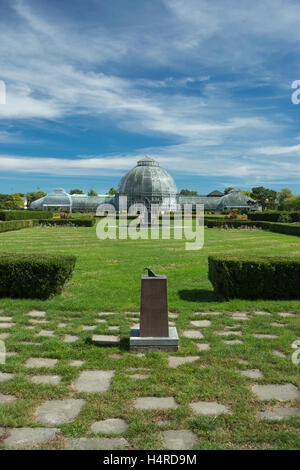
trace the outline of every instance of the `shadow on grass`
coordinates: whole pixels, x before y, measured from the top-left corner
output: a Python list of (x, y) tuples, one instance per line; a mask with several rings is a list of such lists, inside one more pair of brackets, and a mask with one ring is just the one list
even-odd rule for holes
[(216, 302), (221, 300), (220, 298), (214, 291), (202, 289), (193, 289), (189, 290), (185, 289), (186, 290), (180, 290), (178, 291), (179, 297), (183, 300), (191, 301), (196, 302), (194, 301), (211, 302)]

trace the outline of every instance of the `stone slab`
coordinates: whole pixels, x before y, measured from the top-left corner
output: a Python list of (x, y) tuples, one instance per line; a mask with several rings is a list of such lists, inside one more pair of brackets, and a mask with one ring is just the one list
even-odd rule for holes
[(279, 316), (284, 318), (295, 317), (296, 315), (297, 314), (286, 312), (279, 312), (278, 314)]
[(12, 321), (12, 317), (10, 316), (0, 316), (0, 322), (10, 322)]
[(13, 395), (8, 395), (2, 394), (0, 391), (0, 405), (11, 403), (17, 400), (17, 398)]
[(91, 331), (96, 329), (97, 327), (97, 325), (92, 325), (94, 326), (89, 325), (86, 325), (82, 326), (82, 331)]
[(57, 375), (36, 375), (30, 378), (31, 381), (36, 384), (47, 384), (56, 385), (60, 383), (61, 381), (61, 377)]
[(278, 327), (284, 327), (287, 325), (285, 324), (284, 324), (276, 322), (272, 322), (271, 325), (271, 326)]
[(277, 350), (273, 350), (272, 352), (274, 356), (285, 358), (286, 356), (286, 354), (282, 352)]
[(197, 441), (196, 435), (192, 432), (187, 430), (167, 430), (162, 433), (163, 437), (163, 443), (164, 447), (168, 450), (190, 450), (193, 448)]
[(253, 312), (255, 315), (262, 316), (270, 316), (271, 314), (270, 312), (264, 311), (255, 311)]
[(187, 338), (194, 339), (203, 339), (204, 337), (202, 333), (200, 331), (196, 330), (187, 330), (183, 331), (183, 336)]
[(127, 432), (128, 428), (128, 424), (127, 423), (124, 419), (116, 418), (110, 418), (112, 419), (108, 419), (101, 421), (96, 422), (92, 424), (91, 429), (92, 432), (97, 433), (116, 434), (123, 433)]
[(244, 342), (238, 339), (236, 339), (234, 340), (225, 340), (224, 343), (228, 345), (244, 344), (242, 343)]
[(105, 392), (109, 390), (111, 383), (111, 381), (116, 371), (110, 370), (86, 370), (81, 372), (78, 378), (74, 381), (73, 385), (74, 389), (81, 392), (92, 393)]
[(15, 374), (9, 373), (5, 373), (0, 371), (0, 383), (13, 378)]
[(120, 343), (120, 338), (119, 336), (107, 335), (93, 335), (92, 338), (92, 342), (100, 346), (118, 346)]
[(75, 342), (79, 339), (78, 336), (72, 335), (66, 335), (63, 340), (63, 342), (67, 343), (71, 343)]
[(9, 333), (0, 333), (0, 340), (4, 340), (8, 338), (9, 337)]
[(116, 312), (99, 312), (98, 315), (101, 316), (105, 316), (116, 315)]
[(8, 322), (3, 322), (1, 323), (0, 321), (0, 329), (5, 329), (11, 328), (16, 325), (14, 324), (16, 323)]
[(241, 375), (242, 375), (249, 378), (254, 379), (259, 379), (264, 377), (263, 373), (258, 369), (249, 369), (241, 371), (240, 370)]
[(44, 311), (33, 310), (26, 314), (32, 317), (44, 317), (46, 316), (46, 312)]
[(170, 350), (178, 350), (179, 340), (177, 332), (176, 327), (169, 327), (169, 337), (141, 337), (139, 328), (131, 328), (130, 341), (130, 349), (135, 350), (153, 349)]
[(71, 422), (80, 414), (81, 410), (85, 403), (85, 400), (81, 399), (65, 399), (61, 400), (50, 400), (39, 406), (36, 412), (37, 421), (50, 426), (59, 425), (65, 423)]
[(183, 364), (194, 362), (199, 359), (199, 356), (187, 356), (183, 357), (175, 356), (170, 356), (169, 355), (168, 360), (169, 367), (174, 368), (175, 368)]
[(68, 439), (67, 443), (68, 447), (72, 450), (110, 450), (127, 447), (129, 445), (127, 440), (123, 438), (81, 438), (77, 439)]
[(54, 331), (46, 330), (41, 330), (37, 335), (37, 336), (44, 337), (54, 337)]
[(221, 336), (233, 336), (231, 335), (237, 336), (241, 336), (242, 334), (242, 332), (240, 331), (214, 331), (214, 334)]
[(83, 365), (86, 361), (78, 360), (73, 360), (69, 362), (69, 366), (75, 367), (79, 367)]
[(178, 406), (173, 397), (140, 397), (135, 400), (134, 408), (144, 410), (163, 409), (176, 409)]
[(189, 323), (193, 326), (196, 327), (207, 327), (211, 326), (211, 321), (209, 320), (193, 320)]
[(293, 407), (291, 408), (277, 408), (273, 410), (269, 410), (261, 412), (259, 414), (260, 419), (264, 420), (279, 421), (293, 417), (300, 417), (300, 408)]
[(280, 385), (275, 384), (265, 385), (253, 385), (251, 388), (253, 393), (261, 400), (270, 400), (272, 399), (285, 401), (288, 400), (292, 400), (300, 398), (300, 392), (296, 386), (289, 383), (290, 384)]
[(268, 334), (252, 334), (252, 336), (256, 338), (267, 339), (273, 339), (278, 338), (278, 335)]
[(56, 428), (51, 429), (47, 428), (17, 428), (11, 430), (8, 437), (4, 440), (3, 444), (6, 448), (17, 449), (23, 449), (27, 448), (31, 449), (46, 443), (56, 438), (59, 434), (60, 430)]
[(205, 351), (210, 349), (210, 345), (206, 343), (197, 343), (196, 345), (199, 351)]
[(195, 413), (197, 414), (211, 416), (216, 416), (222, 414), (230, 414), (232, 413), (230, 409), (224, 405), (220, 404), (216, 402), (212, 402), (198, 401), (200, 402), (195, 402), (190, 404), (190, 406)]
[(218, 312), (209, 311), (205, 312), (195, 312), (194, 315), (207, 316), (217, 316), (221, 315), (226, 312)]
[(58, 360), (59, 359), (45, 358), (41, 358), (36, 357), (28, 359), (24, 365), (24, 367), (29, 368), (41, 368), (46, 367), (48, 368), (53, 367), (57, 364)]
[(144, 380), (149, 378), (149, 375), (142, 374), (136, 373), (138, 374), (126, 374), (126, 376), (132, 379), (139, 380)]

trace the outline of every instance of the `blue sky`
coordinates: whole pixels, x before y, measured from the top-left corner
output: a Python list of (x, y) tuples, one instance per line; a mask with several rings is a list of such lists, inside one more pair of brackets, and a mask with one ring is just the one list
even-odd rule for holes
[(114, 0), (0, 0), (0, 79), (6, 84), (6, 104), (0, 104), (0, 192), (26, 192), (40, 188), (47, 192), (57, 187), (91, 189), (101, 193), (117, 185), (122, 174), (133, 166), (140, 157), (147, 154), (157, 159), (173, 175), (178, 188), (196, 189), (202, 194), (229, 186), (245, 189), (262, 185), (278, 190), (288, 185), (296, 194), (300, 194), (300, 106), (291, 103), (292, 81), (300, 79), (300, 2), (296, 0)]

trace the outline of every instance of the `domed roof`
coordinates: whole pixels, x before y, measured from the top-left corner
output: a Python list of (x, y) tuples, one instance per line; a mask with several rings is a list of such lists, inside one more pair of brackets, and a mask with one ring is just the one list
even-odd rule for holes
[(177, 194), (177, 187), (171, 175), (166, 170), (159, 166), (159, 162), (147, 156), (137, 162), (137, 166), (126, 173), (122, 178), (119, 184), (118, 191), (117, 191), (119, 195), (134, 196), (173, 196)]
[(71, 197), (64, 189), (60, 188), (58, 188), (44, 197), (39, 199), (35, 201), (31, 204), (31, 208), (34, 209), (46, 207), (68, 207), (72, 205), (72, 201)]
[(233, 190), (221, 198), (220, 202), (217, 207), (217, 211), (218, 210), (226, 208), (245, 208), (250, 206), (249, 201), (254, 202), (252, 203), (256, 202), (251, 198), (250, 197), (245, 195), (238, 190)]

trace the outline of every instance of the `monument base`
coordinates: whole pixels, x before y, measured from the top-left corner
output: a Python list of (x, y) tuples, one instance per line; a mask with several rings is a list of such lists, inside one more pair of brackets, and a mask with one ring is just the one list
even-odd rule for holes
[(133, 350), (143, 352), (149, 350), (175, 351), (177, 351), (179, 346), (179, 339), (176, 327), (169, 327), (169, 337), (140, 337), (140, 329), (135, 327), (131, 329), (130, 342), (130, 350)]

